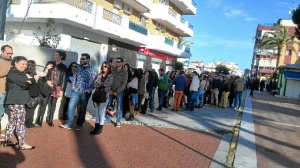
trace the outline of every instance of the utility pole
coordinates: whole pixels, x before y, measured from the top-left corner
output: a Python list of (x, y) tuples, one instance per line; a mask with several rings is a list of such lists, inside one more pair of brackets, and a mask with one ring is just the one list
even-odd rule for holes
[(0, 40), (4, 40), (5, 27), (6, 19), (6, 13), (8, 5), (9, 0), (1, 0), (0, 5)]

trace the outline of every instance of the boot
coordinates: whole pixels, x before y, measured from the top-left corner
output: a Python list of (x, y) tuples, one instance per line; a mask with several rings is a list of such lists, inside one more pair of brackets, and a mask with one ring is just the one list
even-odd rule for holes
[(99, 128), (98, 129), (94, 135), (101, 135), (102, 134), (103, 126), (104, 125), (99, 125), (98, 123)]
[(99, 124), (97, 123), (95, 123), (95, 127), (93, 131), (90, 131), (90, 135), (95, 135), (99, 130)]
[(39, 116), (38, 118), (37, 116), (36, 122), (34, 126), (38, 128), (42, 127), (42, 125), (43, 117)]
[(48, 124), (50, 127), (54, 127), (53, 120), (53, 115), (50, 115), (48, 119)]

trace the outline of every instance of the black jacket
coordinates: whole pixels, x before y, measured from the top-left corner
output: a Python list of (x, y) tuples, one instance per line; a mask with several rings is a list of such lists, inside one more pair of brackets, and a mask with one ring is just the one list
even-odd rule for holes
[(53, 69), (50, 69), (47, 74), (46, 79), (51, 81), (51, 75), (53, 71), (53, 70), (56, 66), (57, 69), (56, 80), (56, 85), (53, 87), (60, 86), (62, 87), (62, 91), (65, 91), (66, 85), (67, 83), (66, 78), (67, 68), (65, 64), (61, 63), (57, 65), (54, 63), (56, 62), (52, 62), (53, 66)]
[(29, 89), (30, 83), (27, 81), (29, 80), (26, 75), (26, 74), (21, 72), (14, 67), (12, 67), (9, 72), (7, 76), (6, 83), (6, 94), (7, 92), (4, 102), (4, 104), (8, 104), (6, 105), (13, 104), (23, 105), (27, 104), (28, 101), (30, 96), (29, 95)]

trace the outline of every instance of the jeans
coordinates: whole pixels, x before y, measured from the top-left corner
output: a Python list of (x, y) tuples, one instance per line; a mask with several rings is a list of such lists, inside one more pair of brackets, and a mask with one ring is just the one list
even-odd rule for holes
[(76, 108), (78, 103), (80, 103), (80, 110), (78, 116), (77, 122), (77, 126), (82, 126), (85, 120), (86, 110), (91, 93), (81, 93), (73, 91), (72, 90), (70, 101), (68, 107), (68, 121), (67, 123), (69, 127), (71, 127), (74, 119), (74, 112)]
[(106, 108), (109, 101), (109, 99), (107, 99), (106, 102), (102, 103), (100, 103), (100, 104), (96, 106), (96, 113), (95, 120), (96, 118), (96, 123), (100, 125), (104, 125), (105, 116), (106, 112)]
[(153, 88), (150, 96), (150, 100), (149, 107), (151, 111), (154, 111), (154, 100), (155, 92), (155, 88)]
[(200, 97), (201, 101), (200, 106), (203, 106), (204, 104), (204, 98), (205, 92), (204, 88), (200, 88), (199, 90), (199, 94), (198, 101)]
[(164, 90), (158, 89), (158, 95), (159, 103), (158, 110), (162, 110), (163, 104), (165, 99), (164, 99), (167, 93), (167, 90)]
[(138, 94), (136, 93), (130, 93), (130, 94), (132, 105), (132, 106), (136, 107), (135, 106), (138, 102)]
[(237, 106), (237, 101), (239, 101), (238, 108), (240, 108), (241, 104), (242, 92), (235, 92), (235, 97), (234, 104), (234, 108), (238, 107)]
[[(122, 118), (122, 113), (123, 109), (122, 105), (123, 101), (123, 93), (119, 93), (117, 96), (117, 109), (116, 113), (117, 111), (116, 118), (117, 116), (116, 122), (120, 122)], [(107, 122), (111, 121), (111, 117), (107, 115), (106, 116), (106, 121), (109, 121)], [(110, 99), (109, 104), (111, 104), (113, 100), (113, 96), (111, 96)]]
[(194, 110), (194, 106), (196, 105), (196, 100), (198, 97), (198, 91), (190, 91), (189, 97), (190, 97), (188, 102), (187, 105), (187, 110)]
[(4, 101), (6, 94), (7, 93), (1, 93), (0, 96), (0, 131), (1, 129), (1, 120), (4, 114), (5, 110), (4, 105)]

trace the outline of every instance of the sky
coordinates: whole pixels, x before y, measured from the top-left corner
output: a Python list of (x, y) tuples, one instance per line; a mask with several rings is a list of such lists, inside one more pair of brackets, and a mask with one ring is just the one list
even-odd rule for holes
[(194, 43), (191, 47), (192, 56), (190, 60), (204, 60), (205, 65), (211, 62), (225, 61), (226, 62), (234, 62), (238, 64), (240, 70), (249, 69), (251, 68), (253, 53), (254, 42), (253, 38), (256, 33), (257, 24), (274, 24), (280, 19), (291, 19), (292, 15), (289, 14), (289, 11), (299, 6), (300, 0), (193, 0), (196, 2), (197, 14), (193, 15), (184, 16), (193, 26), (194, 36), (190, 38), (185, 39)]

